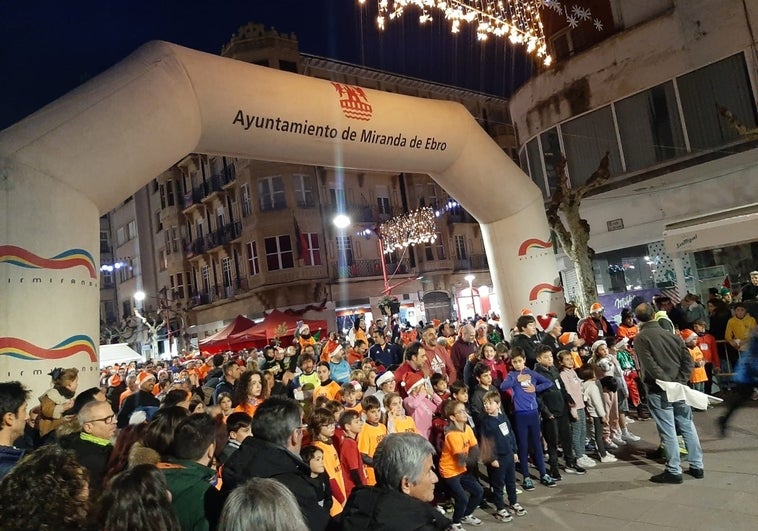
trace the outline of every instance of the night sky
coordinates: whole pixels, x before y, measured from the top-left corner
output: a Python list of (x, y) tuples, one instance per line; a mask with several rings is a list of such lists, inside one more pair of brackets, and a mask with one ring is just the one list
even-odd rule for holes
[(375, 24), (376, 0), (369, 0), (361, 9), (356, 0), (76, 0), (39, 0), (35, 1), (5, 0), (0, 6), (0, 131), (16, 122), (116, 63), (145, 42), (158, 39), (217, 54), (239, 27), (249, 22), (262, 23), (283, 33), (296, 33), (302, 53), (317, 55), (506, 97), (522, 84), (530, 72), (530, 66), (521, 52), (492, 37), (483, 46), (467, 28), (457, 35), (451, 34), (446, 22), (439, 17), (432, 23), (419, 28), (417, 12), (408, 11), (402, 20), (389, 23), (386, 31), (380, 33)]

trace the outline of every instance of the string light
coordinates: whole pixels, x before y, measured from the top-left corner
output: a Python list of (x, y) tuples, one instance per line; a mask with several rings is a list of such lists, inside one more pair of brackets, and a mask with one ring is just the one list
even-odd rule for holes
[(379, 234), (382, 240), (385, 255), (409, 246), (419, 244), (433, 243), (437, 237), (435, 221), (435, 211), (429, 207), (424, 207), (401, 216), (395, 217), (380, 225)]
[[(400, 18), (407, 7), (414, 7), (420, 10), (419, 23), (423, 25), (433, 20), (433, 11), (441, 12), (449, 22), (451, 33), (459, 33), (461, 22), (475, 25), (477, 41), (486, 41), (489, 35), (506, 38), (512, 43), (525, 45), (528, 52), (543, 60), (544, 66), (550, 66), (554, 60), (548, 53), (539, 9), (552, 9), (557, 15), (565, 17), (566, 23), (574, 30), (581, 22), (588, 21), (594, 23), (596, 31), (602, 31), (603, 25), (599, 19), (592, 20), (592, 15), (589, 8), (573, 5), (569, 8), (567, 1), (555, 0), (391, 0), (377, 0), (378, 15), (376, 21), (378, 29), (385, 30), (387, 22)], [(358, 0), (359, 4), (364, 5), (366, 0)]]

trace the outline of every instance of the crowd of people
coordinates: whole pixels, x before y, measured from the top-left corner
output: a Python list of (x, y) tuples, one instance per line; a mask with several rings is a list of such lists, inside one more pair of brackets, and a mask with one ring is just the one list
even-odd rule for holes
[(658, 429), (666, 470), (650, 478), (657, 483), (682, 483), (681, 453), (686, 453), (691, 477), (704, 478), (703, 455), (688, 403), (668, 398), (669, 384), (709, 393), (722, 365), (734, 351), (744, 353), (732, 381), (737, 387), (719, 424), (725, 434), (731, 414), (752, 396), (758, 370), (756, 324), (742, 303), (731, 304), (721, 333), (723, 299), (708, 300), (709, 311), (690, 294), (678, 306), (665, 297), (633, 301), (617, 325), (606, 320), (602, 304), (593, 303), (586, 318), (578, 317), (575, 305), (567, 303), (563, 317), (522, 312), (513, 331), (502, 331), (497, 319), (430, 323), (404, 330), (378, 319), (368, 325), (360, 316), (346, 336), (335, 333), (321, 339), (302, 326), (292, 344), (211, 355), (196, 354), (164, 362), (133, 363), (105, 368), (99, 386), (79, 391), (77, 369), (63, 368), (51, 371), (52, 387), (34, 404), (22, 382), (0, 382), (0, 523), (3, 529), (192, 530), (263, 530), (452, 529), (480, 526), (486, 511), (502, 523), (528, 515), (518, 496), (538, 488), (553, 489), (569, 476), (586, 474), (592, 468), (618, 462), (613, 450), (639, 441), (629, 424), (652, 418)]

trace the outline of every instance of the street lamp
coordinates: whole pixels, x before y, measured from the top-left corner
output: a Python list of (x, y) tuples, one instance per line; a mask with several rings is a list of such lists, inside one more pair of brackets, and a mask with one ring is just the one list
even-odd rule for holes
[(468, 274), (463, 278), (468, 282), (469, 286), (470, 297), (471, 297), (473, 317), (476, 317), (476, 313), (475, 300), (474, 296), (472, 283), (476, 277), (472, 274)]

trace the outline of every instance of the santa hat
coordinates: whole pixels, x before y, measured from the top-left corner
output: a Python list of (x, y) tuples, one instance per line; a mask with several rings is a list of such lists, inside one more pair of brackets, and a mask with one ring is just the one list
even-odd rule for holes
[(590, 309), (590, 313), (598, 313), (602, 312), (605, 308), (598, 302), (596, 302), (591, 305)]
[(154, 380), (155, 382), (155, 377), (152, 373), (145, 371), (141, 371), (137, 377), (137, 385), (141, 387), (144, 382), (150, 379)]
[(596, 340), (592, 345), (591, 350), (593, 354), (595, 353), (600, 346), (607, 346), (607, 344), (605, 340)]
[(108, 382), (107, 382), (109, 387), (118, 387), (121, 383), (121, 378), (118, 374), (114, 374), (108, 378)]
[(419, 386), (424, 384), (425, 381), (423, 376), (420, 374), (412, 372), (408, 372), (405, 376), (401, 384), (405, 389), (408, 394), (415, 388)]
[(376, 379), (376, 387), (380, 387), (385, 383), (393, 379), (394, 375), (392, 371), (387, 371), (383, 373)]
[(616, 349), (621, 349), (625, 348), (628, 344), (629, 342), (629, 338), (627, 337), (623, 337), (619, 339), (615, 345)]
[(698, 336), (697, 335), (693, 330), (689, 329), (685, 329), (680, 332), (680, 334), (684, 342), (687, 343), (690, 341), (697, 340)]
[(521, 311), (521, 316), (527, 316), (525, 315), (532, 316), (533, 316), (533, 314), (532, 310), (527, 308), (523, 308)]
[(538, 315), (536, 318), (537, 322), (545, 333), (549, 333), (555, 326), (559, 324), (557, 317), (552, 314), (548, 314), (544, 315)]
[(563, 346), (572, 345), (574, 341), (578, 338), (577, 332), (564, 332), (559, 337), (559, 341)]

